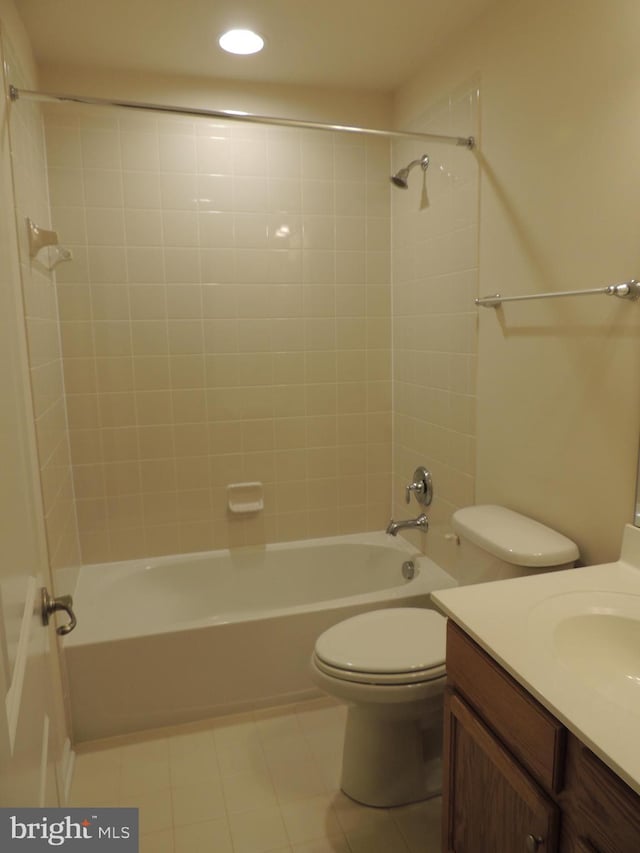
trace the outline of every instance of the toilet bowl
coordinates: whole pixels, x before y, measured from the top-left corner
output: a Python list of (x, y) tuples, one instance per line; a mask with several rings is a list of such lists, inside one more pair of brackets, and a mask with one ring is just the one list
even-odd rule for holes
[(343, 755), (341, 788), (351, 798), (366, 805), (386, 807), (419, 801), (439, 793), (441, 772), (440, 749), (440, 734), (442, 723), (442, 696), (445, 680), (445, 618), (432, 610), (413, 608), (392, 608), (364, 613), (346, 620), (330, 628), (318, 638), (311, 662), (311, 675), (318, 687), (349, 704)]
[[(440, 792), (441, 783), (441, 760), (446, 621), (437, 611), (418, 608), (392, 608), (364, 613), (334, 625), (318, 637), (311, 661), (311, 676), (317, 687), (349, 704), (343, 751), (341, 790), (353, 799), (369, 806), (390, 807), (420, 801)], [(459, 543), (454, 577), (459, 584), (484, 582), (573, 567), (579, 554), (575, 543), (550, 528), (501, 506), (467, 507), (454, 513), (452, 524)]]

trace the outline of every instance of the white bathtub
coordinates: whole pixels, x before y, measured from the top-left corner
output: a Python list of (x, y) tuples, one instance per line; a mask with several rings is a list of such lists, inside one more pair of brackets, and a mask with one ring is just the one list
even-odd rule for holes
[[(430, 606), (430, 591), (455, 586), (455, 581), (429, 559), (415, 551), (405, 540), (374, 533), (304, 541), (253, 548), (82, 567), (74, 597), (78, 628), (63, 641), (70, 688), (74, 737), (78, 742), (268, 705), (296, 701), (318, 694), (308, 677), (308, 661), (317, 636), (331, 625), (361, 611), (392, 606)], [(415, 562), (415, 577), (405, 580), (401, 566), (406, 559)]]

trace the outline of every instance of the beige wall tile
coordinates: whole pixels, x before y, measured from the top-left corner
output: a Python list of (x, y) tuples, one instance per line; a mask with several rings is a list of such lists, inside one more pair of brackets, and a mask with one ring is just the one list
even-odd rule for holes
[(213, 455), (222, 455), (228, 453), (236, 453), (242, 451), (242, 436), (241, 427), (242, 425), (240, 421), (215, 421), (208, 424), (209, 452)]
[(141, 426), (136, 431), (139, 448), (139, 459), (167, 459), (175, 456), (173, 445), (173, 426), (166, 424), (163, 426)]
[(82, 531), (89, 532), (107, 531), (107, 521), (106, 498), (76, 499), (76, 510), (78, 519), (78, 523)]
[(210, 521), (203, 522), (191, 521), (179, 525), (179, 551), (186, 553), (193, 552), (208, 551), (218, 547), (226, 547), (217, 543), (214, 528)]
[(93, 285), (90, 289), (92, 316), (93, 321), (100, 322), (128, 322), (130, 318), (129, 293), (127, 287), (115, 285)]
[(200, 423), (174, 423), (173, 430), (174, 451), (179, 465), (184, 457), (202, 456), (206, 456), (209, 449), (209, 432), (208, 425), (204, 422)]
[(59, 314), (61, 322), (70, 321), (91, 321), (91, 293), (89, 288), (83, 284), (78, 285), (68, 284), (65, 285), (59, 284), (57, 288), (57, 293)]
[(157, 284), (139, 284), (128, 287), (130, 301), (131, 319), (135, 321), (146, 321), (161, 320), (167, 318), (166, 290), (165, 286)]
[(92, 324), (87, 322), (63, 322), (61, 326), (62, 353), (66, 358), (81, 357), (86, 357), (94, 354), (94, 332)]
[(112, 545), (118, 538), (117, 533), (125, 529), (129, 529), (133, 527), (140, 528), (143, 523), (143, 505), (142, 496), (138, 493), (134, 494), (126, 494), (109, 497), (106, 502), (107, 518), (111, 535)]
[(141, 558), (147, 555), (145, 528), (141, 526), (136, 528), (124, 528), (113, 532), (110, 544), (110, 558), (115, 561), (131, 559)]
[(171, 392), (173, 419), (174, 423), (204, 423), (207, 419), (207, 397), (206, 392), (202, 389), (178, 389)]
[(68, 393), (66, 396), (66, 408), (70, 429), (85, 429), (98, 428), (101, 424), (97, 394), (72, 394)]
[(206, 387), (206, 362), (204, 356), (200, 355), (183, 355), (179, 356), (173, 355), (170, 360), (170, 367), (171, 387), (174, 389), (197, 389)]
[[(102, 465), (105, 499), (117, 501), (105, 521), (108, 538), (84, 537), (89, 554), (135, 555), (253, 543), (338, 532), (337, 447), (348, 446), (350, 459), (366, 460), (368, 442), (390, 456), (389, 419), (368, 423), (365, 412), (388, 413), (390, 364), (387, 145), (372, 149), (366, 169), (364, 151), (296, 132), (270, 137), (268, 157), (265, 134), (214, 139), (196, 133), (199, 123), (157, 123), (142, 116), (131, 126), (124, 116), (103, 127), (78, 114), (70, 127), (51, 125), (51, 194), (60, 211), (61, 224), (88, 249), (73, 270), (63, 270), (60, 296), (69, 415), (74, 434), (73, 457), (76, 466)], [(314, 496), (304, 513), (273, 491), (263, 520), (227, 519), (225, 485), (245, 479), (301, 484), (297, 493)], [(130, 524), (120, 523), (115, 508), (138, 496), (141, 508)], [(39, 326), (33, 355), (46, 364), (46, 331)], [(457, 366), (457, 394), (467, 395), (468, 364)], [(367, 273), (367, 240), (376, 244), (376, 261)], [(464, 403), (458, 401), (453, 418), (458, 427), (465, 416)], [(352, 168), (347, 185), (335, 181)], [(176, 504), (175, 489), (190, 497)], [(197, 210), (195, 199), (213, 199)], [(359, 507), (361, 523), (366, 524), (366, 508)]]
[(220, 487), (225, 488), (229, 483), (242, 482), (244, 479), (243, 474), (244, 470), (243, 461), (243, 456), (239, 453), (232, 454), (211, 456), (209, 466), (211, 482), (214, 487)]
[(94, 322), (93, 327), (93, 334), (95, 353), (98, 356), (110, 357), (121, 356), (132, 356), (132, 342), (131, 327), (128, 322)]
[(104, 531), (81, 530), (79, 537), (83, 564), (88, 564), (106, 562), (111, 559), (111, 552), (108, 534)]
[(104, 468), (105, 493), (110, 496), (129, 495), (135, 495), (140, 492), (141, 485), (140, 466), (137, 460), (129, 460), (127, 461), (105, 463)]
[[(376, 451), (376, 438), (386, 447), (391, 395), (385, 355), (390, 333), (389, 318), (376, 315), (384, 300), (383, 289), (373, 285), (376, 272), (368, 265), (367, 307), (371, 309), (367, 320), (369, 409), (370, 413), (367, 468), (379, 484), (388, 483), (391, 474), (393, 483), (394, 513), (405, 514), (404, 487), (416, 466), (423, 464), (432, 470), (436, 485), (434, 501), (429, 511), (431, 521), (430, 536), (419, 543), (447, 569), (453, 556), (440, 547), (449, 528), (450, 514), (459, 506), (474, 502), (474, 466), (468, 449), (474, 445), (476, 403), (471, 375), (476, 345), (476, 315), (471, 302), (477, 291), (478, 271), (477, 245), (472, 235), (460, 236), (451, 212), (455, 206), (461, 213), (477, 206), (478, 179), (477, 167), (458, 151), (446, 164), (452, 180), (444, 181), (442, 169), (426, 175), (431, 205), (421, 210), (406, 194), (391, 194), (394, 227), (393, 282), (394, 353), (393, 473), (381, 464)], [(454, 103), (447, 95), (432, 112), (423, 114), (421, 121), (434, 127), (438, 108), (450, 121)], [(412, 147), (401, 143), (394, 152), (394, 164), (411, 155)], [(473, 85), (465, 93), (472, 105), (476, 104), (477, 90)], [(475, 106), (469, 111), (468, 122), (478, 121)], [(369, 519), (378, 518), (381, 510), (371, 508)], [(378, 223), (370, 222), (369, 234), (375, 235)], [(475, 218), (468, 212), (466, 221), (473, 222)], [(379, 259), (383, 268), (385, 261), (382, 252)], [(454, 436), (464, 436), (466, 441), (455, 440)], [(464, 203), (457, 202), (464, 191)]]
[(178, 496), (177, 501), (177, 515), (180, 522), (188, 524), (194, 522), (208, 522), (211, 518), (211, 497), (209, 489), (200, 489), (202, 490), (181, 491)]
[(102, 439), (101, 432), (96, 429), (91, 430), (70, 430), (69, 437), (71, 459), (74, 465), (81, 465), (101, 462), (103, 457)]
[(86, 465), (74, 465), (74, 488), (75, 494), (78, 499), (104, 497), (106, 494), (104, 472), (104, 468), (102, 464), (90, 464)]
[(98, 393), (133, 391), (134, 381), (133, 360), (129, 357), (116, 357), (100, 357), (95, 359), (95, 373), (97, 381)]
[(112, 462), (135, 459), (139, 458), (138, 431), (135, 427), (125, 427), (121, 428), (104, 428), (100, 430), (101, 443), (105, 462)]
[(132, 349), (134, 357), (167, 355), (169, 353), (168, 332), (167, 322), (159, 321), (149, 320), (131, 323), (131, 337)]
[(331, 415), (319, 415), (306, 418), (307, 436), (307, 447), (334, 447), (337, 443), (337, 416)]
[(164, 523), (158, 524), (153, 521), (155, 516), (152, 514), (144, 518), (149, 521), (145, 526), (145, 550), (147, 555), (152, 556), (158, 556), (166, 554), (176, 554), (180, 552), (180, 525), (173, 523)]
[(190, 457), (181, 459), (180, 463), (176, 468), (176, 485), (178, 492), (196, 490), (209, 487), (210, 483), (209, 470), (209, 457), (206, 455), (198, 457)]
[[(122, 392), (120, 393), (104, 393), (96, 396), (99, 409), (99, 422), (101, 427), (111, 428), (132, 426), (136, 424), (136, 407), (134, 394)], [(92, 401), (84, 395), (78, 395), (78, 408)], [(79, 425), (78, 421), (70, 421)]]
[(275, 436), (274, 423), (273, 419), (264, 420), (256, 419), (242, 423), (241, 430), (243, 451), (249, 452), (260, 451), (269, 451), (274, 449), (275, 445)]
[(96, 362), (94, 358), (67, 358), (64, 362), (64, 378), (65, 388), (68, 393), (75, 394), (91, 393), (96, 387)]
[(169, 389), (171, 386), (171, 375), (170, 366), (171, 362), (167, 356), (138, 356), (132, 360), (134, 375), (134, 386), (136, 391), (148, 391)]
[[(154, 528), (160, 525), (166, 526), (167, 530), (176, 524), (178, 515), (177, 510), (177, 492), (164, 492), (159, 490), (152, 492), (142, 494), (145, 525), (147, 527)], [(171, 541), (177, 540), (177, 528), (172, 531)], [(153, 530), (154, 537), (157, 537), (157, 530)], [(153, 480), (153, 474), (150, 473), (150, 479)], [(162, 480), (158, 475), (158, 481)], [(154, 553), (159, 553), (156, 549)]]
[(199, 354), (204, 352), (204, 344), (203, 325), (201, 320), (176, 320), (172, 319), (168, 324), (168, 340), (170, 356)]

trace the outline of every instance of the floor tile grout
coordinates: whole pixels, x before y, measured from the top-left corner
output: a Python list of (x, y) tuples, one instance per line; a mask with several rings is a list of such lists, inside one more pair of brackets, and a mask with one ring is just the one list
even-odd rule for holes
[[(141, 853), (247, 853), (404, 853), (435, 853), (439, 848), (439, 801), (394, 809), (374, 809), (354, 803), (341, 793), (337, 784), (345, 715), (344, 707), (329, 700), (321, 699), (216, 718), (208, 721), (120, 738), (111, 747), (103, 742), (79, 750), (71, 800), (81, 806), (95, 806), (110, 799), (140, 806)], [(244, 808), (243, 789), (253, 800)]]

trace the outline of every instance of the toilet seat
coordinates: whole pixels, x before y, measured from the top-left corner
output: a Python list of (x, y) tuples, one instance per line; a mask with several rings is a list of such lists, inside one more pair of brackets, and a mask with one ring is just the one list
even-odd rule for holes
[(445, 665), (446, 619), (434, 611), (420, 608), (391, 608), (364, 613), (346, 620), (328, 629), (317, 640), (314, 655), (314, 663), (320, 671), (335, 679), (355, 683), (389, 685), (408, 685), (428, 682), (443, 678), (446, 672)]
[(443, 678), (447, 673), (444, 665), (427, 670), (388, 674), (373, 673), (342, 669), (328, 665), (315, 654), (314, 661), (317, 668), (325, 674), (338, 680), (356, 683), (386, 686), (419, 684)]

